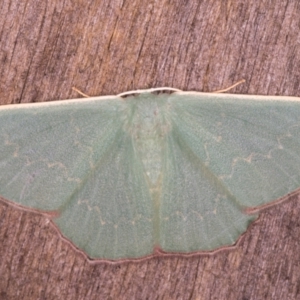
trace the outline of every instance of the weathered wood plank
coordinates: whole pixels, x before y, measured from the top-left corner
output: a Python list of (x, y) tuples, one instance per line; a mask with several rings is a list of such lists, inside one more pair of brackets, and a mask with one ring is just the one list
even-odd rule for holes
[[(246, 83), (231, 91), (240, 93), (300, 96), (300, 5), (298, 0), (267, 0), (252, 2), (223, 0), (211, 1), (122, 0), (100, 1), (40, 1), (36, 0), (24, 1), (2, 0), (0, 6), (1, 17), (0, 22), (0, 103), (34, 102), (79, 97), (70, 87), (74, 86), (91, 95), (115, 94), (128, 90), (164, 86), (170, 86), (186, 90), (211, 91), (228, 86), (242, 78), (246, 78)], [(219, 252), (213, 255), (202, 255), (186, 258), (178, 257), (154, 258), (139, 262), (118, 264), (90, 263), (66, 242), (61, 240), (50, 222), (42, 216), (33, 213), (21, 211), (0, 203), (0, 299), (236, 299), (295, 299), (300, 297), (300, 199), (296, 196), (286, 202), (267, 209), (260, 218), (247, 232), (236, 248)]]

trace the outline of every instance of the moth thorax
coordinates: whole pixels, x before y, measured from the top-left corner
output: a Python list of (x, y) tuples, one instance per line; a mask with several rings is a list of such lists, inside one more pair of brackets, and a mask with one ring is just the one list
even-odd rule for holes
[(157, 105), (154, 105), (157, 103), (152, 103), (152, 105), (147, 106), (147, 109), (142, 110), (138, 110), (137, 113), (134, 124), (133, 135), (133, 139), (136, 149), (143, 164), (145, 173), (146, 176), (150, 185), (153, 186), (157, 184), (160, 175), (162, 171), (162, 164), (163, 152), (165, 140), (165, 134), (164, 129), (166, 126), (164, 118), (161, 111)]

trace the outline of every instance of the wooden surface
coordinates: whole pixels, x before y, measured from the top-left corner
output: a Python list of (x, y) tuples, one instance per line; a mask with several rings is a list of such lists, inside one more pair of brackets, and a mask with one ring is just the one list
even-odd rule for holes
[[(234, 89), (233, 93), (300, 96), (300, 6), (298, 0), (226, 1), (220, 0), (212, 1), (192, 0), (188, 1), (144, 0), (43, 1), (35, 0), (24, 1), (0, 0), (0, 40), (0, 98), (1, 104), (73, 98), (78, 96), (71, 88), (75, 86), (89, 95), (115, 94), (128, 90), (164, 86), (169, 86), (185, 90), (211, 91), (228, 86), (243, 78), (247, 82)], [(210, 255), (200, 255), (188, 258), (177, 257), (153, 258), (140, 262), (108, 264), (104, 263), (91, 263), (60, 238), (50, 222), (45, 217), (0, 203), (0, 299), (248, 299), (300, 299), (300, 198), (296, 196), (283, 203), (265, 210), (258, 221), (250, 228), (236, 247)]]

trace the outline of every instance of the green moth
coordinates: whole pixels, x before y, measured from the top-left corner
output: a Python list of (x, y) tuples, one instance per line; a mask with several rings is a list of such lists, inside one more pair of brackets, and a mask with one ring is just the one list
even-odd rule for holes
[(0, 195), (10, 201), (44, 212), (54, 212), (53, 221), (65, 237), (90, 258), (109, 260), (136, 259), (159, 253), (188, 253), (212, 250), (233, 244), (257, 216), (246, 212), (287, 195), (300, 187), (300, 98), (290, 97), (241, 95), (186, 92), (171, 89), (172, 93), (153, 93), (154, 89), (121, 94), (117, 96), (107, 96), (32, 104), (5, 105), (0, 108)]

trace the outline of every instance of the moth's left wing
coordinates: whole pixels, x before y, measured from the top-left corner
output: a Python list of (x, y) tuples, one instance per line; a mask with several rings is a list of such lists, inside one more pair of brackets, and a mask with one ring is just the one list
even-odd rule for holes
[(118, 97), (101, 97), (101, 99), (88, 99), (53, 102), (38, 104), (4, 106), (0, 110), (0, 195), (24, 206), (46, 211), (55, 211), (57, 215), (54, 220), (61, 232), (79, 248), (93, 258), (110, 259), (119, 259), (134, 258), (151, 254), (154, 246), (153, 227), (153, 206), (143, 172), (142, 164), (135, 158), (131, 137), (123, 129), (126, 107), (126, 103)]

